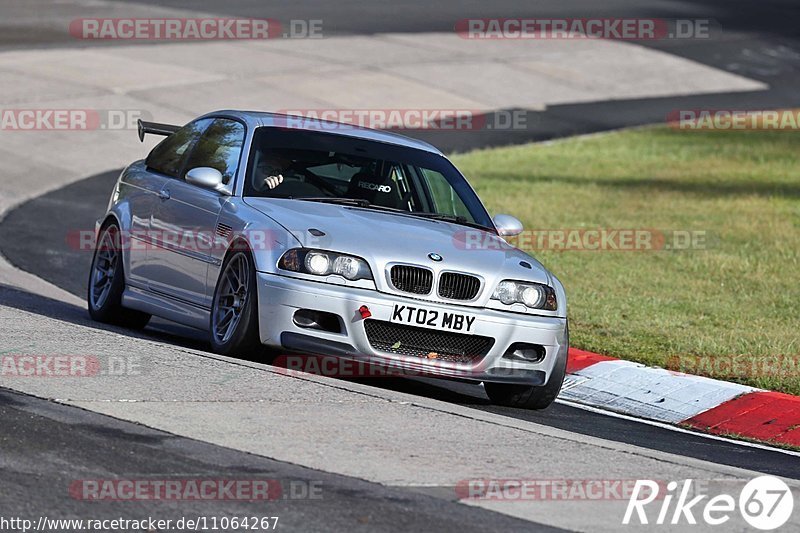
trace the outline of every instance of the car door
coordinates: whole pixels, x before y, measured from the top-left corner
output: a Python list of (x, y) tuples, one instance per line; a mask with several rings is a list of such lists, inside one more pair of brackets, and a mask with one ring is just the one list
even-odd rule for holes
[(202, 307), (210, 307), (211, 291), (207, 290), (207, 279), (210, 267), (215, 273), (219, 266), (219, 260), (213, 252), (216, 224), (223, 206), (229, 197), (226, 193), (187, 183), (183, 178), (190, 169), (201, 167), (210, 167), (219, 170), (223, 177), (223, 184), (228, 184), (235, 176), (239, 165), (245, 133), (244, 125), (237, 121), (218, 117), (205, 130), (194, 145), (181, 171), (181, 178), (169, 180), (162, 191), (164, 198), (156, 211), (152, 225), (155, 234), (160, 236), (158, 253), (151, 249), (147, 259), (149, 267), (161, 274), (151, 281), (151, 289)]
[(128, 277), (127, 282), (138, 287), (147, 287), (147, 272), (146, 259), (152, 215), (159, 202), (158, 195), (167, 179), (159, 173), (149, 171), (143, 166), (135, 165), (128, 169), (119, 184), (119, 189), (115, 192), (118, 202), (123, 203), (128, 207), (130, 218), (129, 228), (130, 232), (123, 233), (124, 242), (122, 248), (126, 250), (124, 267)]
[(158, 243), (158, 233), (152, 231), (154, 216), (163, 201), (163, 191), (167, 182), (178, 177), (189, 155), (190, 151), (206, 127), (212, 123), (211, 118), (192, 122), (164, 139), (150, 152), (142, 168), (130, 168), (125, 178), (125, 186), (120, 188), (120, 197), (128, 194), (131, 213), (131, 236), (128, 270), (132, 284), (149, 287), (150, 281), (156, 279), (160, 274), (158, 270), (151, 268), (147, 258)]

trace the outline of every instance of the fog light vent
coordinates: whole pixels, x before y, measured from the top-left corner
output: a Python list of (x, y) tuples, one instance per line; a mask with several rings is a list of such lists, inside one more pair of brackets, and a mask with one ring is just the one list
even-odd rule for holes
[(301, 328), (314, 329), (335, 333), (343, 333), (342, 322), (338, 315), (330, 313), (305, 309), (300, 309), (294, 313), (293, 319), (294, 324)]
[(513, 343), (506, 351), (503, 357), (507, 359), (536, 363), (541, 362), (545, 357), (546, 352), (545, 347), (537, 344), (521, 343)]

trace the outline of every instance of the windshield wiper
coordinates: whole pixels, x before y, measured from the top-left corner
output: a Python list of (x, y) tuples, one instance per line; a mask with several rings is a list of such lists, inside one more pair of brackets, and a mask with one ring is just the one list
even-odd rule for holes
[(466, 217), (458, 215), (452, 215), (440, 213), (418, 212), (411, 212), (410, 214), (414, 216), (447, 222), (448, 222), (493, 232), (494, 229), (475, 222), (469, 221)]
[(330, 197), (302, 197), (294, 199), (309, 201), (357, 207), (371, 209), (382, 210), (406, 214), (410, 214), (412, 213), (406, 210), (371, 203), (367, 199), (352, 198)]
[(467, 218), (463, 216), (443, 214), (441, 213), (417, 212), (413, 212), (414, 215), (419, 217), (428, 218), (450, 222), (464, 224), (469, 222)]
[(339, 205), (350, 205), (360, 207), (369, 207), (373, 205), (366, 199), (334, 197), (296, 197), (291, 199), (315, 202), (336, 204)]

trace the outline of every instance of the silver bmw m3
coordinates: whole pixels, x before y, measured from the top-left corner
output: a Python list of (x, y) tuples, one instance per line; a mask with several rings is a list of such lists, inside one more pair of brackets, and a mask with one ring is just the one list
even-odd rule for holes
[(504, 238), (522, 233), (521, 223), (509, 214), (491, 217), (467, 181), (442, 153), (427, 143), (391, 133), (286, 115), (223, 110), (205, 115), (184, 126), (139, 122), (139, 137), (149, 134), (166, 136), (145, 158), (124, 168), (113, 190), (106, 215), (97, 222), (97, 244), (89, 278), (88, 309), (95, 320), (142, 329), (153, 315), (208, 331), (212, 349), (220, 354), (269, 353), (268, 348), (299, 354), (322, 355), (401, 367), (415, 374), (483, 383), (490, 400), (498, 404), (537, 409), (545, 408), (557, 397), (565, 376), (568, 346), (566, 299), (562, 284), (534, 258), (508, 244)]

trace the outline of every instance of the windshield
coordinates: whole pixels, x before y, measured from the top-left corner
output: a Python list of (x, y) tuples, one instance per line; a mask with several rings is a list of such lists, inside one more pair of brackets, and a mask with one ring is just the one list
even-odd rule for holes
[(322, 132), (303, 130), (291, 130), (263, 127), (256, 130), (246, 176), (244, 196), (307, 199), (321, 201), (342, 202), (351, 199), (351, 204), (357, 206), (398, 210), (420, 216), (429, 216), (493, 229), (490, 217), (475, 194), (455, 168), (445, 157), (421, 150)]

